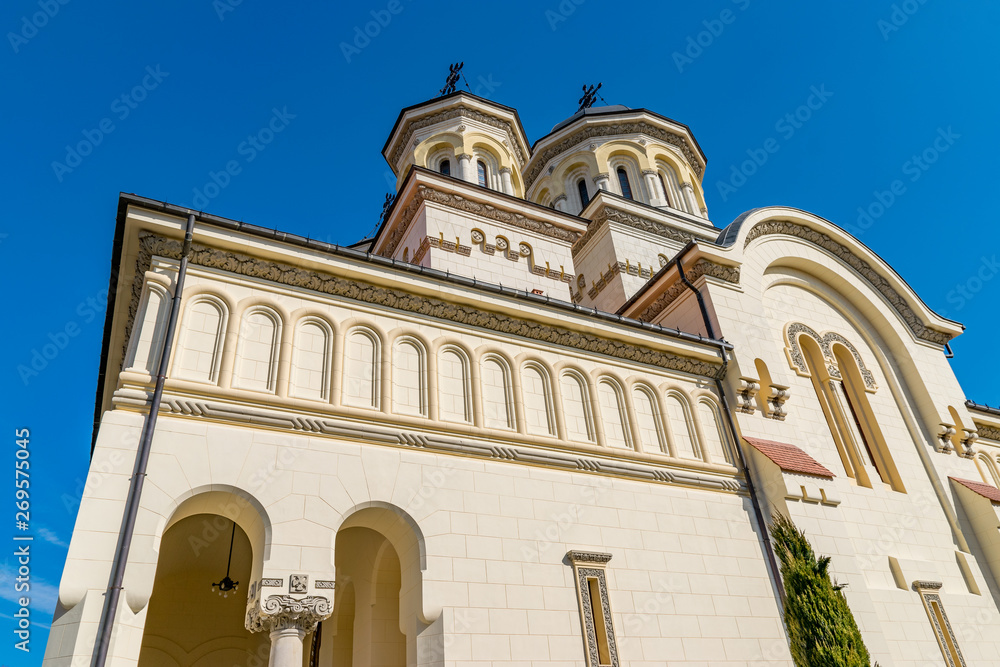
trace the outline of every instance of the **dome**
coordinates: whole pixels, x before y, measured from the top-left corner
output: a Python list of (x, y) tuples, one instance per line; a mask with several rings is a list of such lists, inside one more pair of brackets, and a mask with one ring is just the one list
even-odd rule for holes
[(609, 105), (598, 107), (592, 107), (579, 111), (570, 117), (559, 123), (553, 127), (550, 133), (554, 132), (570, 124), (579, 118), (591, 115), (597, 115), (614, 112), (631, 110), (629, 107), (622, 105)]

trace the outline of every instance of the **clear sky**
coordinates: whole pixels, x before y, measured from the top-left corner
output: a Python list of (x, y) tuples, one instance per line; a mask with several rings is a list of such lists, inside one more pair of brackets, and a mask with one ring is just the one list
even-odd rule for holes
[[(12, 648), (15, 604), (13, 541), (0, 562), (0, 664), (31, 665), (41, 661), (59, 580), (86, 475), (117, 197), (124, 191), (337, 243), (355, 242), (374, 227), (390, 180), (380, 150), (400, 109), (436, 96), (451, 62), (462, 60), (472, 91), (517, 109), (531, 142), (575, 111), (582, 84), (602, 82), (606, 102), (650, 109), (690, 125), (708, 158), (705, 186), (711, 219), (721, 228), (746, 209), (779, 204), (806, 209), (860, 233), (861, 240), (889, 262), (931, 307), (969, 327), (954, 343), (953, 367), (969, 398), (1000, 405), (996, 332), (1000, 324), (1000, 249), (994, 205), (1000, 140), (997, 39), (1000, 5), (986, 0), (872, 0), (831, 3), (747, 0), (626, 4), (579, 0), (491, 3), (402, 0), (286, 4), (244, 0), (178, 0), (168, 3), (85, 2), (81, 0), (9, 0), (0, 8), (3, 136), (4, 213), (0, 219), (0, 251), (8, 275), (4, 333), (4, 434), (0, 466), (7, 465), (8, 528), (0, 530), (0, 542), (14, 533), (15, 428), (30, 428), (33, 631), (28, 655)], [(771, 139), (780, 147), (743, 180), (733, 174)], [(284, 128), (266, 145), (245, 144), (278, 113)], [(222, 188), (205, 187), (231, 160), (240, 168)]]

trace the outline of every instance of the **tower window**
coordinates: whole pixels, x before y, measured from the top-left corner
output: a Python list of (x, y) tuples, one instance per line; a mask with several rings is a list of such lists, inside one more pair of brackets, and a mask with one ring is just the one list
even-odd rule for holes
[(617, 167), (617, 174), (622, 194), (626, 198), (632, 200), (633, 197), (627, 173), (624, 167)]
[(577, 181), (577, 187), (581, 202), (582, 206), (581, 209), (586, 208), (590, 200), (588, 192), (587, 185), (585, 179), (582, 178)]
[(662, 173), (658, 173), (657, 176), (660, 185), (664, 195), (664, 199), (667, 206), (671, 206), (668, 192)]
[(477, 161), (477, 168), (478, 184), (483, 187), (488, 187), (487, 182), (487, 168), (483, 161), (479, 160), (481, 161)]
[(441, 161), (439, 168), (440, 173), (447, 176), (451, 176), (450, 165), (450, 160), (446, 159)]

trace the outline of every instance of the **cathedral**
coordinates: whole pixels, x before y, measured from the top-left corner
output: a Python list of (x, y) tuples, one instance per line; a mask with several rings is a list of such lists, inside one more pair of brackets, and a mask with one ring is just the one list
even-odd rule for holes
[(44, 666), (249, 667), (792, 666), (781, 579), (768, 527), (775, 512), (790, 517), (831, 564), (874, 661), (885, 667), (1000, 666), (1000, 411), (968, 400), (948, 363), (949, 343), (964, 327), (933, 312), (886, 262), (836, 224), (798, 208), (751, 209), (728, 224), (712, 220), (702, 191), (707, 159), (689, 127), (650, 110), (588, 104), (531, 143), (514, 109), (460, 90), (401, 110), (381, 151), (398, 181), (374, 236), (343, 247), (275, 230), (270, 219), (245, 223), (126, 193), (119, 197), (89, 476), (61, 581)]

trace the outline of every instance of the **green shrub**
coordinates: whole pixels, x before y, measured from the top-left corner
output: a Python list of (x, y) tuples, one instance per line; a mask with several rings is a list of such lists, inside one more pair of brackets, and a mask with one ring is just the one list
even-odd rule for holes
[(797, 667), (870, 667), (870, 657), (840, 586), (832, 583), (828, 571), (830, 557), (817, 558), (803, 532), (794, 525), (791, 520), (775, 511), (772, 519), (771, 532), (776, 554), (780, 560), (785, 596), (785, 620), (791, 644), (791, 653)]

